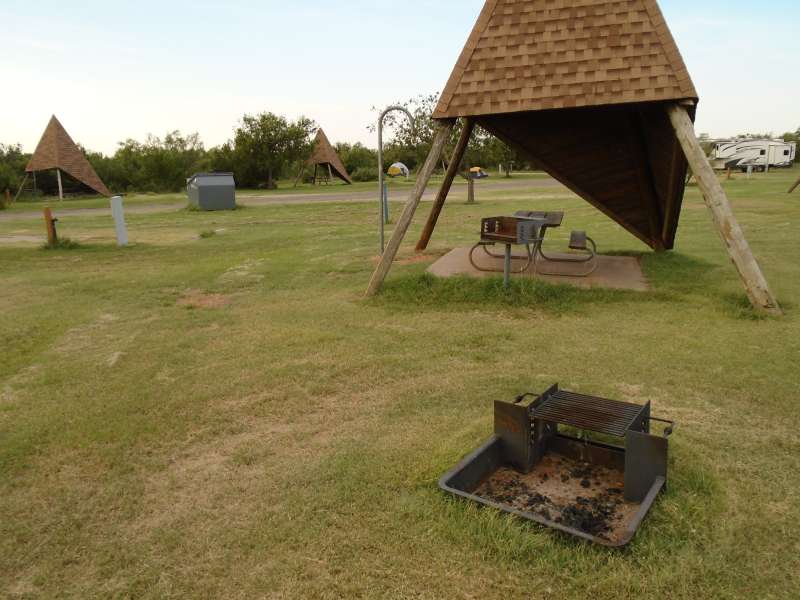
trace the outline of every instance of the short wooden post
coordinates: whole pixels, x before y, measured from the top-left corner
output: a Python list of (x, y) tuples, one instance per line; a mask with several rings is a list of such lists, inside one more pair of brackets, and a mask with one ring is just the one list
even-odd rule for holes
[(696, 137), (692, 121), (684, 106), (675, 104), (668, 106), (667, 111), (678, 138), (713, 218), (716, 227), (731, 259), (738, 271), (752, 305), (759, 311), (775, 316), (783, 315), (783, 313), (766, 280), (732, 211), (729, 201), (700, 144)]
[(366, 295), (373, 296), (379, 291), (391, 267), (393, 261), (410, 226), (417, 208), (438, 162), (454, 126), (454, 120), (442, 121), (438, 126), (430, 152), (422, 168), (418, 174), (414, 189), (411, 193), (400, 218), (369, 284)]
[(793, 193), (798, 186), (800, 186), (800, 177), (789, 190), (788, 192), (789, 194)]
[(454, 180), (459, 171), (460, 166), (468, 146), (475, 124), (473, 119), (468, 118), (464, 119), (462, 132), (452, 156), (443, 181), (433, 205), (432, 209), (416, 247), (416, 251), (424, 251), (427, 247), (437, 223), (442, 210)]
[(62, 184), (61, 171), (60, 169), (56, 169), (57, 179), (58, 184), (59, 200), (63, 200), (63, 188)]
[(475, 204), (475, 179), (471, 176), (467, 178), (468, 185), (467, 204)]
[(45, 219), (48, 243), (48, 246), (53, 247), (57, 246), (57, 234), (55, 224), (55, 220), (53, 217), (51, 209), (48, 207), (43, 209), (44, 219)]

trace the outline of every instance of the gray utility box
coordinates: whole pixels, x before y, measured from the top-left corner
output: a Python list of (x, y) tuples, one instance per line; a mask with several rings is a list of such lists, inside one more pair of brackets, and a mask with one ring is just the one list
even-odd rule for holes
[(189, 200), (191, 205), (201, 210), (213, 211), (218, 210), (232, 210), (236, 208), (235, 195), (235, 185), (233, 173), (197, 173), (187, 180), (187, 189)]

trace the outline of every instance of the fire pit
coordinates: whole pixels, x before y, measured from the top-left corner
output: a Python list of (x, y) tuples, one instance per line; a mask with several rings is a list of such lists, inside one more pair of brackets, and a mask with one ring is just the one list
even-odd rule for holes
[[(639, 405), (565, 391), (554, 385), (542, 395), (524, 394), (511, 403), (495, 402), (495, 436), (440, 479), (440, 487), (446, 492), (508, 512), (538, 523), (605, 546), (623, 546), (630, 542), (659, 494), (667, 485), (668, 439), (674, 428), (673, 422), (650, 416), (650, 403)], [(650, 433), (652, 422), (665, 423), (662, 436)]]

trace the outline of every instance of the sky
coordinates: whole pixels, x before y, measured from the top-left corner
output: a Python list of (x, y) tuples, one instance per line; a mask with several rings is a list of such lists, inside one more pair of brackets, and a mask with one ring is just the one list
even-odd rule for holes
[[(98, 1), (0, 0), (0, 21), (4, 26), (0, 65), (5, 85), (0, 100), (0, 143), (19, 143), (32, 152), (51, 114), (56, 114), (75, 140), (92, 150), (113, 153), (119, 141), (177, 130), (199, 133), (208, 148), (227, 141), (243, 114), (270, 111), (292, 118), (305, 115), (323, 127), (332, 141), (359, 141), (373, 147), (378, 143), (366, 127), (377, 117), (371, 109), (421, 94), (438, 93), (445, 84), (483, 4), (483, 0), (407, 0), (403, 2), (288, 0)], [(723, 137), (746, 132), (783, 132), (800, 127), (800, 34), (800, 0), (660, 0), (660, 4), (700, 95), (697, 132)]]

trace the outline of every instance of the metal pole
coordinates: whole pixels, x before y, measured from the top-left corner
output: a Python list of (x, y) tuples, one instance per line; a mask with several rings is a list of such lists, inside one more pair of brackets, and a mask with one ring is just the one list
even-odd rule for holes
[(385, 250), (385, 225), (388, 221), (388, 211), (385, 207), (384, 184), (383, 145), (383, 125), (384, 119), (390, 112), (397, 111), (402, 111), (407, 115), (413, 128), (414, 122), (413, 117), (409, 111), (403, 107), (397, 106), (390, 106), (383, 111), (379, 117), (377, 126), (378, 130), (378, 164), (379, 176), (378, 180), (379, 188), (379, 212), (378, 216), (380, 235), (380, 252), (382, 256)]
[(511, 263), (512, 249), (511, 244), (505, 244), (504, 270), (504, 288), (507, 289), (510, 287), (510, 279)]
[(390, 221), (389, 207), (388, 190), (388, 183), (384, 181), (383, 194), (383, 201), (384, 219), (384, 223), (388, 224)]

